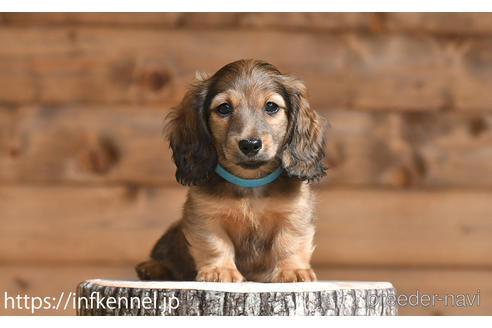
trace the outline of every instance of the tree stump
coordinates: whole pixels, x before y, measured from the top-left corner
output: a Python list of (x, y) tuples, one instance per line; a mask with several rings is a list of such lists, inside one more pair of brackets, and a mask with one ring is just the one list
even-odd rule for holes
[(228, 283), (152, 281), (127, 281), (94, 279), (81, 282), (77, 287), (78, 304), (77, 315), (135, 315), (158, 316), (231, 315), (334, 315), (397, 315), (396, 291), (389, 282), (352, 282), (330, 281), (291, 283)]

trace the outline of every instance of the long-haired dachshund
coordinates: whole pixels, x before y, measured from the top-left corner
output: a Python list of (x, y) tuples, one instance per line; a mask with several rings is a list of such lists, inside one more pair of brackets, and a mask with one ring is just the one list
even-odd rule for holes
[(262, 282), (283, 282), (314, 281), (316, 277), (310, 266), (315, 228), (313, 224), (313, 196), (308, 182), (320, 180), (326, 173), (322, 161), (324, 154), (324, 121), (309, 105), (304, 84), (296, 77), (281, 74), (272, 64), (255, 60), (240, 60), (224, 66), (211, 77), (199, 77), (170, 115), (167, 127), (168, 137), (177, 169), (176, 178), (179, 183), (190, 186), (181, 220), (170, 227), (153, 248), (150, 260), (137, 265), (136, 270), (141, 280), (192, 280), (218, 282), (238, 282), (246, 280)]

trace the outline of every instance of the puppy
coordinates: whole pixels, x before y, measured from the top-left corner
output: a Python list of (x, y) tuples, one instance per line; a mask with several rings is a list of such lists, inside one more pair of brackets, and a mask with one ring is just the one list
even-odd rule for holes
[(241, 60), (226, 65), (209, 78), (201, 78), (189, 89), (181, 103), (170, 114), (167, 132), (177, 170), (176, 178), (179, 183), (190, 186), (181, 219), (173, 225), (155, 245), (149, 261), (137, 265), (136, 270), (141, 280), (191, 280), (215, 282), (238, 282), (246, 280), (261, 282), (289, 282), (314, 281), (316, 277), (310, 266), (315, 228), (313, 224), (313, 197), (308, 183), (321, 179), (326, 173), (322, 161), (324, 154), (324, 121), (309, 105), (304, 84), (295, 77), (281, 74), (272, 64), (255, 60)]

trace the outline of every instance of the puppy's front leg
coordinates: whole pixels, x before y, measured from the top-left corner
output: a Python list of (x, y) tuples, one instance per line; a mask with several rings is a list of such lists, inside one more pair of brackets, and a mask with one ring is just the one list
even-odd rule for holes
[(184, 230), (186, 238), (190, 245), (190, 253), (194, 259), (197, 271), (196, 281), (219, 282), (241, 282), (245, 279), (237, 269), (234, 260), (234, 246), (224, 230), (220, 227), (213, 225), (211, 226), (203, 226), (199, 229), (194, 228)]
[(275, 268), (270, 277), (269, 281), (274, 282), (302, 282), (315, 281), (316, 277), (310, 265), (311, 256), (314, 248), (312, 242), (314, 232), (314, 228), (308, 227), (304, 233), (300, 234), (294, 230), (285, 230), (280, 232), (274, 242), (272, 250), (277, 261)]

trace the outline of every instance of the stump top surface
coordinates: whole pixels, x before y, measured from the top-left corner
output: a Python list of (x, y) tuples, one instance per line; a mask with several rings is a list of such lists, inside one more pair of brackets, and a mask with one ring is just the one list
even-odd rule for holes
[(230, 292), (245, 293), (280, 292), (301, 292), (333, 290), (350, 290), (354, 289), (361, 290), (394, 288), (390, 282), (374, 282), (352, 281), (326, 281), (308, 282), (286, 283), (263, 283), (251, 282), (233, 283), (211, 282), (181, 281), (141, 281), (119, 280), (96, 279), (86, 280), (92, 284), (108, 287), (133, 288), (150, 289), (170, 289), (174, 290), (178, 289), (189, 290), (204, 290)]

